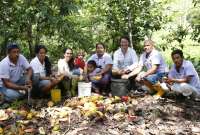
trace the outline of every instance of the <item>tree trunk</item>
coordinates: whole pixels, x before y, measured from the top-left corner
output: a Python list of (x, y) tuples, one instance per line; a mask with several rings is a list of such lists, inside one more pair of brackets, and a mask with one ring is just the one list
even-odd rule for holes
[(5, 57), (7, 52), (6, 47), (8, 43), (8, 37), (6, 37), (5, 36), (4, 41), (1, 45), (0, 55), (0, 59), (4, 58)]
[(33, 48), (33, 42), (32, 29), (32, 24), (28, 24), (27, 33), (28, 41), (28, 45), (30, 54), (29, 59), (34, 57)]
[(131, 20), (131, 11), (129, 11), (128, 20), (128, 24), (129, 32), (130, 46), (133, 47), (132, 33), (132, 29)]

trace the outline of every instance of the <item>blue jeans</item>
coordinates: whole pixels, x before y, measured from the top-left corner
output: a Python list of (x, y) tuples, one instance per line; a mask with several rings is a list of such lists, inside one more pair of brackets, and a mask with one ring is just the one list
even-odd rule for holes
[(72, 70), (72, 74), (75, 75), (81, 76), (80, 75), (81, 73), (79, 72), (81, 72), (79, 68), (76, 68)]
[(165, 73), (158, 73), (150, 75), (149, 75), (146, 77), (143, 78), (153, 84), (156, 84), (160, 79), (161, 81), (162, 77), (163, 77), (167, 74)]
[[(5, 101), (9, 101), (9, 102), (20, 98), (24, 96), (25, 95), (19, 92), (18, 91), (18, 90), (11, 89), (4, 87), (0, 87), (0, 92), (4, 95), (4, 99)], [(15, 83), (15, 84), (20, 85), (25, 85), (25, 77), (21, 77), (20, 80)]]

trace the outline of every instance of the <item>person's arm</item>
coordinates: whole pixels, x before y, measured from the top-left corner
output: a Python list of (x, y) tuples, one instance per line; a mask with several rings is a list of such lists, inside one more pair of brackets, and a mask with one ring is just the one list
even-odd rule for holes
[(31, 85), (32, 87), (32, 78), (31, 80), (33, 73), (33, 71), (31, 67), (30, 66), (27, 70), (27, 74), (26, 83), (27, 85)]
[(112, 65), (113, 70), (118, 70), (118, 62), (119, 60), (117, 51), (116, 51), (113, 56), (113, 67)]
[(131, 52), (131, 59), (133, 64), (127, 67), (127, 70), (133, 71), (138, 65), (138, 57), (135, 51), (133, 49)]
[(112, 71), (113, 62), (111, 57), (112, 56), (108, 55), (104, 58), (105, 60), (105, 66), (101, 71), (99, 75), (102, 75), (110, 71)]
[(195, 69), (192, 63), (190, 61), (189, 63), (188, 61), (187, 66), (184, 67), (185, 77), (179, 79), (174, 76), (173, 73), (174, 72), (169, 72), (168, 79), (167, 81), (171, 83), (189, 83), (194, 75), (194, 71)]
[(31, 64), (29, 64), (28, 60), (22, 55), (20, 55), (20, 59), (21, 58), (23, 62), (22, 61), (23, 65), (25, 71), (26, 69), (26, 80), (25, 81), (26, 85), (28, 85), (32, 86), (32, 78), (31, 80), (33, 73), (33, 67), (32, 69)]
[(191, 81), (192, 76), (187, 76), (184, 78), (179, 79), (173, 78), (168, 78), (168, 81), (172, 83), (189, 83), (190, 79)]
[(4, 84), (5, 87), (8, 88), (16, 90), (28, 90), (28, 86), (24, 85), (18, 85), (12, 82), (8, 79), (3, 78), (5, 79), (3, 79), (2, 77), (2, 80)]
[(128, 74), (125, 74), (120, 78), (124, 79), (128, 79), (133, 76), (137, 75), (138, 73), (142, 71), (143, 66), (139, 65), (132, 71), (132, 72)]
[(64, 74), (66, 76), (71, 77), (72, 76), (72, 72), (71, 74), (69, 67), (64, 65), (68, 64), (66, 63), (62, 60), (59, 60), (58, 63), (58, 73), (60, 74)]
[(152, 74), (155, 74), (157, 70), (159, 65), (153, 65), (151, 69), (150, 69), (142, 75), (142, 78)]
[(104, 69), (102, 69), (100, 73), (97, 73), (101, 75), (102, 75), (110, 71), (111, 71), (112, 67), (112, 64), (107, 64)]

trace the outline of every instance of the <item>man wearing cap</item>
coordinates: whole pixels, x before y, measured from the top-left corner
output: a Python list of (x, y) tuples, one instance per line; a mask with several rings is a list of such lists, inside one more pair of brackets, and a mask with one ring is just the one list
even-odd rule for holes
[[(194, 95), (196, 98), (197, 100), (200, 96), (200, 82), (198, 74), (195, 69), (193, 65), (190, 61), (186, 60), (184, 60), (183, 52), (181, 50), (177, 49), (178, 50), (174, 50), (171, 54), (172, 59), (174, 63), (168, 74), (168, 78), (165, 79), (165, 81), (171, 90), (177, 92), (177, 93), (181, 93), (185, 96), (187, 96)], [(164, 90), (166, 87), (164, 88), (164, 84), (163, 86)]]
[[(32, 87), (32, 83), (31, 79), (32, 73), (32, 69), (29, 64), (27, 60), (24, 56), (20, 54), (20, 50), (19, 46), (15, 43), (9, 43), (7, 47), (7, 55), (0, 63), (0, 95), (1, 93), (4, 97), (4, 100), (8, 101), (12, 101), (22, 97), (27, 90)], [(26, 77), (24, 77), (24, 74), (26, 74)]]

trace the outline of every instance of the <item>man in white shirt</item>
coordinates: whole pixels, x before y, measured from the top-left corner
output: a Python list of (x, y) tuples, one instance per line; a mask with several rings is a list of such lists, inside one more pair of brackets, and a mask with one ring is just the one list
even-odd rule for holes
[[(28, 89), (32, 87), (32, 83), (31, 79), (32, 73), (32, 69), (29, 64), (27, 60), (24, 56), (20, 54), (20, 50), (19, 46), (15, 43), (10, 43), (7, 47), (7, 51), (8, 55), (0, 62), (0, 93), (4, 95), (4, 99), (7, 101), (12, 101), (17, 99), (23, 96), (28, 90)], [(24, 73), (27, 73), (26, 78), (24, 77)], [(20, 92), (23, 91), (25, 92)]]
[(168, 78), (165, 79), (165, 81), (168, 85), (171, 90), (177, 92), (177, 93), (181, 93), (185, 96), (195, 95), (193, 96), (198, 97), (200, 96), (200, 82), (198, 74), (195, 69), (193, 65), (190, 61), (186, 60), (184, 60), (183, 52), (181, 50), (177, 49), (178, 50), (174, 50), (171, 54), (172, 59), (174, 63), (171, 68), (168, 75)]
[(127, 79), (131, 77), (129, 73), (134, 70), (137, 66), (138, 62), (138, 58), (134, 49), (130, 47), (129, 46), (130, 42), (128, 37), (124, 36), (120, 38), (120, 47), (119, 49), (115, 51), (113, 59), (113, 64), (112, 73), (113, 77), (119, 76), (118, 77), (118, 78)]
[[(154, 90), (158, 91), (156, 95), (156, 97), (159, 97), (163, 95), (164, 93), (164, 91), (160, 88), (161, 87), (156, 85), (158, 81), (162, 79), (162, 77), (164, 77), (168, 71), (168, 68), (162, 56), (154, 47), (154, 42), (151, 40), (149, 39), (144, 41), (144, 53), (141, 55), (138, 66), (132, 73), (129, 74), (134, 75), (138, 74), (136, 78), (137, 81), (148, 88), (148, 90)], [(147, 71), (142, 71), (142, 70), (145, 66), (146, 70)]]

